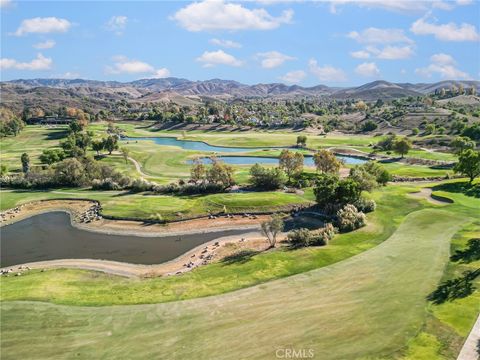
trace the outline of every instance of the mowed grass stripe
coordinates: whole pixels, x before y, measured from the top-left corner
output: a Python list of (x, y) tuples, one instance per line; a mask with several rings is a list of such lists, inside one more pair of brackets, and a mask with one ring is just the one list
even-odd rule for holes
[(2, 304), (2, 359), (17, 358), (112, 358), (133, 358), (258, 359), (275, 358), (275, 349), (288, 347), (313, 349), (318, 359), (353, 359), (371, 356), (387, 356), (402, 347), (419, 330), (425, 315), (426, 295), (434, 289), (448, 260), (450, 239), (466, 220), (445, 210), (425, 209), (410, 214), (392, 236), (379, 246), (347, 260), (313, 271), (222, 295), (185, 301), (150, 305), (98, 307), (75, 307), (32, 302), (6, 302)]

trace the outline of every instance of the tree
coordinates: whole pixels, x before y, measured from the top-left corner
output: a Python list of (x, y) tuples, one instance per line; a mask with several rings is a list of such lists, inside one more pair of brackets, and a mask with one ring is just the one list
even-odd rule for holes
[(285, 149), (281, 152), (279, 160), (279, 167), (284, 170), (287, 175), (289, 182), (291, 177), (296, 174), (302, 171), (303, 169), (304, 158), (302, 154), (298, 152), (293, 152)]
[(30, 169), (30, 159), (28, 154), (27, 153), (23, 153), (21, 156), (22, 170), (24, 174), (28, 173)]
[(321, 208), (325, 208), (327, 205), (332, 204), (336, 201), (336, 190), (338, 186), (339, 179), (338, 175), (325, 173), (319, 176), (317, 180), (316, 184), (314, 188), (314, 193), (318, 204)]
[(86, 183), (88, 177), (88, 173), (85, 168), (85, 167), (78, 159), (74, 158), (70, 158), (58, 163), (55, 167), (55, 180), (60, 184), (70, 186), (80, 186)]
[(206, 168), (204, 164), (202, 162), (200, 158), (197, 158), (193, 160), (193, 165), (191, 169), (191, 180), (195, 182), (200, 182), (198, 181), (204, 182), (206, 178)]
[(98, 156), (103, 149), (104, 149), (104, 144), (105, 146), (104, 140), (93, 140), (91, 144), (92, 148), (92, 150), (96, 151), (96, 152)]
[(459, 157), (458, 162), (454, 167), (454, 171), (463, 175), (468, 176), (470, 185), (474, 179), (480, 175), (480, 152), (472, 149), (466, 149), (460, 153)]
[(353, 204), (360, 198), (362, 189), (360, 185), (354, 180), (350, 178), (340, 180), (337, 175), (327, 174), (321, 174), (318, 178), (314, 191), (318, 205), (323, 209), (330, 209), (347, 204)]
[(397, 139), (396, 140), (393, 145), (393, 148), (394, 152), (401, 155), (401, 158), (404, 158), (404, 155), (406, 155), (412, 147), (412, 143), (411, 142), (408, 138), (404, 137)]
[(279, 168), (273, 168), (269, 169), (262, 166), (258, 164), (256, 164), (250, 168), (250, 182), (255, 188), (265, 190), (273, 190), (278, 189), (284, 186), (287, 180), (284, 171)]
[(123, 146), (120, 150), (121, 153), (123, 157), (126, 164), (127, 164), (129, 156), (129, 149), (124, 147)]
[(276, 244), (278, 232), (279, 234), (284, 228), (284, 223), (280, 216), (277, 215), (272, 217), (271, 221), (266, 221), (261, 224), (261, 228), (262, 234), (266, 237), (269, 244), (269, 248), (274, 248)]
[(112, 136), (108, 136), (104, 141), (104, 147), (109, 153), (110, 156), (113, 151), (118, 149), (118, 137), (115, 135), (110, 135)]
[(304, 135), (301, 135), (297, 136), (297, 146), (300, 147), (305, 147), (307, 142), (307, 137)]
[(65, 154), (62, 150), (58, 149), (45, 149), (47, 150), (43, 150), (43, 151), (39, 158), (42, 163), (50, 165), (57, 162), (61, 161), (65, 158)]
[(475, 147), (475, 142), (469, 138), (468, 137), (460, 136), (456, 136), (450, 143), (450, 147), (453, 148), (453, 149), (455, 153), (460, 154), (463, 150), (470, 149), (474, 149)]
[(207, 171), (207, 180), (211, 183), (221, 184), (225, 188), (226, 188), (235, 184), (233, 177), (234, 169), (230, 166), (212, 156), (212, 165)]
[(84, 155), (85, 155), (88, 147), (91, 143), (92, 132), (80, 132), (79, 133), (75, 133), (75, 140), (76, 146), (80, 148), (82, 150), (83, 154)]
[(373, 130), (377, 129), (378, 126), (377, 125), (374, 121), (370, 120), (367, 120), (362, 126), (362, 131), (365, 132), (373, 131)]
[[(71, 133), (79, 133), (83, 131), (84, 129), (84, 127), (82, 123), (76, 120), (73, 120), (69, 125), (69, 129)], [(68, 108), (71, 109), (73, 108)]]
[(338, 174), (342, 163), (339, 161), (333, 153), (327, 150), (320, 150), (315, 153), (313, 157), (315, 165), (318, 171), (322, 173)]
[(435, 124), (431, 123), (429, 124), (427, 124), (425, 128), (425, 133), (428, 134), (434, 134), (436, 130), (436, 128)]

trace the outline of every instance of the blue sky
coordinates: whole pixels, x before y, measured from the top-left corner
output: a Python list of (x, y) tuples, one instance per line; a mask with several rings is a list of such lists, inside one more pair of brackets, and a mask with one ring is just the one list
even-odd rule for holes
[(246, 84), (280, 82), (308, 86), (323, 84), (334, 86), (357, 85), (378, 79), (400, 82), (431, 82), (447, 79), (478, 79), (480, 75), (480, 38), (478, 26), (480, 18), (480, 2), (475, 0), (387, 1), (372, 0), (292, 1), (267, 0), (242, 2), (209, 0), (193, 2), (169, 1), (130, 2), (124, 1), (81, 2), (71, 1), (31, 1), (1, 0), (1, 80), (24, 78), (78, 78), (126, 81), (144, 78), (173, 76), (195, 80), (218, 78), (236, 80)]

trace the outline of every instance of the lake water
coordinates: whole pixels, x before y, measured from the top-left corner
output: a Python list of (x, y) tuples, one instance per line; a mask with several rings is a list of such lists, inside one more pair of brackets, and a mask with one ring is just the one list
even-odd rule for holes
[(239, 152), (256, 151), (266, 149), (280, 149), (283, 147), (233, 147), (213, 146), (201, 141), (194, 141), (180, 140), (176, 138), (172, 137), (139, 137), (137, 138), (124, 138), (121, 140), (131, 142), (148, 140), (160, 145), (172, 146), (176, 146), (188, 150), (193, 150), (211, 152)]
[[(267, 164), (278, 165), (280, 159), (273, 157), (244, 156), (221, 156), (216, 157), (228, 164), (237, 165), (253, 165), (257, 163), (262, 164)], [(361, 164), (365, 162), (365, 160), (360, 159), (352, 157), (342, 156), (336, 156), (345, 162), (345, 164)], [(314, 166), (313, 157), (309, 156), (305, 156), (304, 161), (304, 166)], [(207, 164), (211, 163), (211, 158), (201, 158), (203, 162)], [(193, 159), (188, 161), (189, 164), (193, 163)]]
[[(131, 142), (148, 140), (160, 145), (175, 146), (188, 150), (206, 151), (215, 152), (242, 152), (277, 149), (284, 149), (281, 147), (231, 147), (213, 146), (201, 141), (193, 141), (181, 140), (171, 137), (141, 137), (137, 138), (124, 138), (121, 140)], [(270, 157), (228, 156), (218, 157), (229, 164), (238, 165), (254, 165), (255, 163), (266, 164), (278, 164), (278, 158)], [(345, 164), (361, 164), (365, 162), (365, 160), (347, 156), (336, 156), (345, 162)], [(314, 166), (313, 158), (310, 156), (305, 156), (305, 166)], [(212, 162), (207, 158), (202, 159), (207, 163)], [(192, 161), (187, 162), (191, 163)]]
[(70, 216), (64, 212), (51, 212), (28, 218), (0, 229), (0, 248), (1, 252), (0, 263), (1, 268), (29, 262), (62, 259), (101, 259), (140, 264), (157, 264), (171, 260), (202, 244), (220, 237), (239, 235), (244, 234), (249, 231), (241, 230), (233, 230), (176, 236), (154, 237), (147, 237), (111, 235), (81, 230), (71, 225)]

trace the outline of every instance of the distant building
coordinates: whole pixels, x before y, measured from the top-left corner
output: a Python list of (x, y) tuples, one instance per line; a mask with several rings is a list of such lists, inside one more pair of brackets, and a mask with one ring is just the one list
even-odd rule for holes
[(71, 117), (65, 117), (54, 115), (55, 116), (34, 117), (27, 119), (26, 122), (29, 125), (52, 125), (69, 124), (75, 120), (75, 118)]

